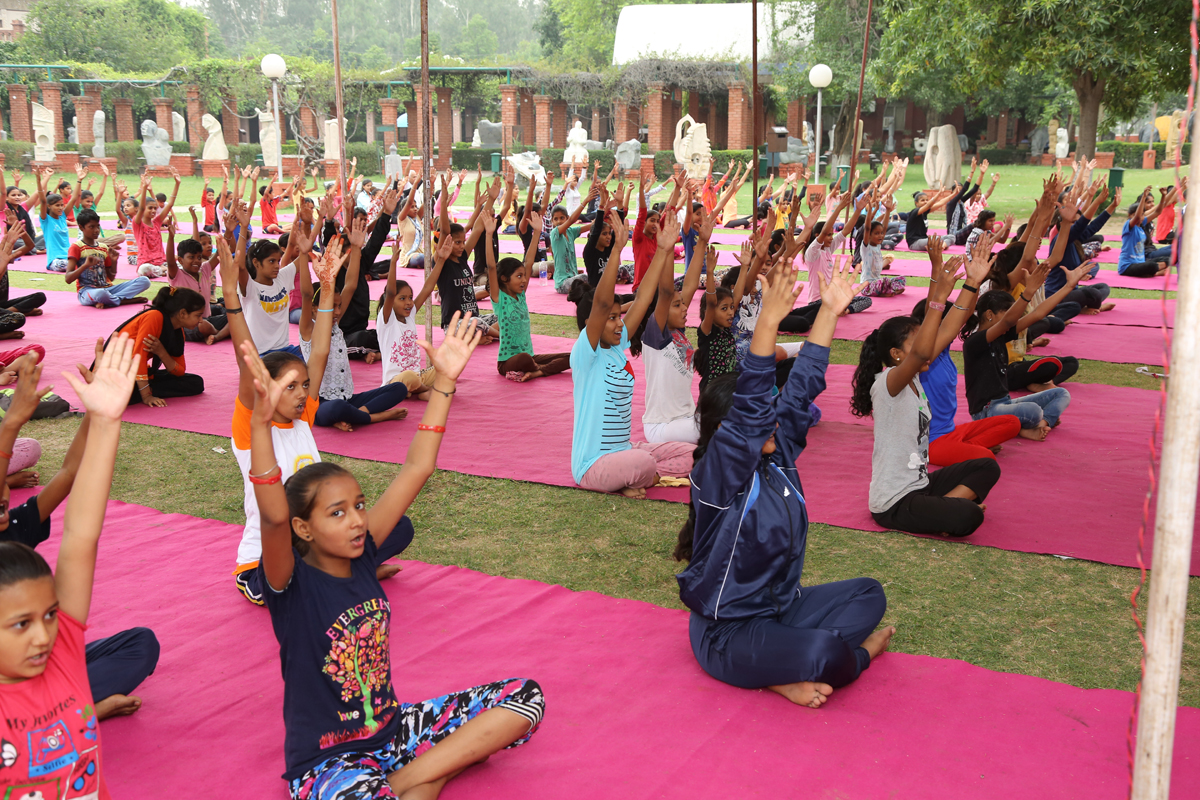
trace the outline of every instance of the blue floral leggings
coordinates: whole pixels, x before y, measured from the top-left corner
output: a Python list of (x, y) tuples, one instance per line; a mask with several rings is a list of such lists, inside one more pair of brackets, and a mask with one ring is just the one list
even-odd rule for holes
[(399, 713), (399, 729), (394, 740), (376, 751), (343, 753), (320, 762), (299, 778), (291, 781), (289, 788), (293, 800), (383, 800), (396, 797), (387, 780), (389, 774), (402, 768), (452, 733), (467, 721), (492, 708), (503, 708), (527, 719), (530, 723), (529, 732), (508, 747), (515, 747), (527, 742), (539, 726), (544, 713), (544, 698), (540, 687), (533, 679), (511, 678), (435, 698), (416, 704), (402, 704)]

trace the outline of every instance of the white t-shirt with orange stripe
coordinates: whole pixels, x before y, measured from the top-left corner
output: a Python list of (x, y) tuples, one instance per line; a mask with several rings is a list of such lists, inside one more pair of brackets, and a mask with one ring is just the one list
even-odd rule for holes
[[(259, 513), (253, 487), (248, 476), (251, 468), (250, 431), (251, 411), (236, 398), (232, 424), (232, 447), (243, 477), (245, 497), (244, 506), (246, 521), (237, 556), (237, 573), (256, 566), (261, 556), (261, 538)], [(276, 458), (282, 472), (282, 481), (286, 480), (303, 467), (322, 460), (311, 430), (319, 402), (309, 397), (302, 415), (289, 424), (273, 423), (272, 437)]]

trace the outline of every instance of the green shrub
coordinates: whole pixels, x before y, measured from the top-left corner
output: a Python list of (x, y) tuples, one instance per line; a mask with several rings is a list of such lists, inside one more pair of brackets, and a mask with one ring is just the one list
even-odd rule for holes
[[(474, 170), (478, 162), (486, 171), (491, 169), (491, 153), (500, 152), (499, 147), (485, 148), (460, 148), (456, 144), (451, 156), (452, 168)], [(408, 148), (404, 147), (402, 153), (399, 145), (397, 151), (397, 155), (407, 155)]]
[(25, 142), (14, 140), (0, 140), (0, 152), (4, 155), (6, 168), (10, 170), (16, 168), (25, 170), (28, 164), (32, 160), (35, 146), (33, 142)]
[(664, 180), (671, 177), (674, 173), (674, 166), (676, 162), (674, 151), (659, 151), (654, 154), (654, 169), (655, 177), (660, 180)]
[(986, 159), (993, 165), (1006, 165), (1027, 164), (1029, 157), (1029, 149), (1013, 148), (1000, 148), (985, 145), (978, 148), (978, 156), (980, 160)]
[(75, 143), (61, 142), (55, 145), (55, 150), (65, 152), (78, 152), (79, 148), (79, 145)]
[(140, 140), (130, 142), (118, 142), (106, 143), (105, 149), (106, 157), (117, 159), (117, 173), (134, 174), (139, 172), (143, 163)]
[(173, 153), (187, 153), (191, 152), (190, 145), (187, 141), (172, 141), (171, 144)]
[(361, 142), (347, 142), (345, 154), (348, 170), (350, 160), (357, 157), (357, 173), (365, 175), (375, 175), (382, 174), (382, 166), (383, 150), (381, 144)]
[(235, 167), (254, 166), (262, 164), (261, 157), (262, 150), (260, 144), (239, 144), (228, 146), (230, 164)]
[(731, 161), (742, 162), (746, 162), (752, 157), (752, 150), (715, 150), (711, 153), (714, 159), (713, 168), (713, 172), (723, 173), (729, 171)]
[[(1157, 142), (1151, 145), (1140, 142), (1123, 142), (1112, 140), (1096, 142), (1096, 152), (1114, 152), (1114, 166), (1129, 169), (1140, 169), (1142, 165), (1142, 153), (1151, 147), (1156, 151), (1156, 167), (1161, 167), (1166, 157), (1166, 142)], [(1190, 163), (1190, 156), (1191, 142), (1183, 143), (1181, 155), (1182, 159), (1185, 163)]]

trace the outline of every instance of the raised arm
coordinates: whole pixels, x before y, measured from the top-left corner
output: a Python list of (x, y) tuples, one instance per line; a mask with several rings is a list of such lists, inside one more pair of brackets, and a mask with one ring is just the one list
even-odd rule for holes
[[(942, 319), (933, 349), (934, 356), (940, 355), (956, 338), (964, 325), (973, 312), (978, 299), (978, 288), (987, 277), (991, 264), (995, 260), (990, 251), (997, 239), (993, 234), (984, 232), (977, 241), (970, 260), (966, 265), (966, 279), (956, 298), (951, 311), (942, 318), (940, 310), (936, 313)], [(927, 316), (934, 313), (927, 308)]]
[(633, 302), (625, 315), (624, 324), (628, 334), (632, 336), (639, 328), (653, 298), (658, 291), (658, 271), (672, 271), (665, 265), (673, 263), (674, 246), (678, 238), (680, 226), (677, 220), (672, 216), (666, 219), (661, 226), (657, 238), (658, 248), (637, 291)]
[(99, 538), (102, 530), (112, 481), (120, 432), (121, 418), (130, 400), (136, 368), (132, 341), (124, 334), (113, 337), (96, 367), (91, 384), (67, 372), (62, 373), (86, 409), (90, 422), (80, 464), (80, 472), (67, 501), (55, 575), (55, 582), (60, 609), (84, 625), (89, 615)]
[[(593, 295), (592, 308), (585, 327), (591, 348), (595, 350), (599, 345), (601, 334), (615, 304), (615, 288), (618, 269), (618, 260), (610, 259), (603, 272)], [(610, 212), (608, 222), (612, 226), (614, 251), (619, 252), (627, 238), (628, 234), (625, 221), (615, 212)], [(639, 292), (649, 284), (644, 279)]]
[(946, 301), (956, 283), (955, 264), (942, 262), (939, 246), (938, 258), (934, 261), (930, 247), (932, 265), (926, 315), (917, 333), (911, 349), (906, 355), (893, 350), (890, 356), (901, 363), (887, 373), (886, 383), (889, 394), (894, 397), (906, 389), (913, 379), (937, 353), (935, 346), (941, 319), (941, 312), (945, 310)]

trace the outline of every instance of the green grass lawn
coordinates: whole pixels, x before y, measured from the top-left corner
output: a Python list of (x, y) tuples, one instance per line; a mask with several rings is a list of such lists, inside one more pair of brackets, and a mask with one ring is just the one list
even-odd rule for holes
[[(1137, 570), (887, 533), (868, 533), (814, 523), (811, 528), (805, 578), (811, 584), (870, 574), (885, 584), (890, 604), (885, 622), (898, 626), (893, 650), (962, 660), (991, 669), (1035, 675), (1080, 686), (1133, 690), (1137, 682), (1139, 650), (1127, 600), (1138, 579)], [(407, 555), (427, 562), (465, 566), (491, 574), (532, 579), (680, 609), (671, 551), (687, 509), (680, 504), (633, 500), (570, 489), (438, 471), (411, 510), (418, 534)], [(229, 450), (228, 439), (130, 424), (125, 427), (113, 487), (113, 499), (234, 523), (243, 522), (241, 481), (231, 454), (213, 453), (213, 446)], [(999, 212), (1027, 213), (1048, 168), (1000, 167), (1002, 178), (990, 204)], [(1200, 578), (1190, 581), (1180, 703), (1200, 707), (1200, 638), (1193, 633), (1200, 621)], [(60, 463), (78, 422), (70, 419), (30, 422), (25, 431), (43, 444), (42, 474)], [(1077, 381), (1155, 389), (1158, 382), (1134, 372), (1134, 366), (1084, 360)], [(356, 473), (370, 497), (377, 497), (398, 469), (395, 465), (330, 456)], [(22, 289), (71, 290), (59, 276), (12, 271), (11, 284)], [(578, 334), (572, 317), (533, 315), (534, 333), (574, 337)], [(837, 340), (831, 357), (834, 363), (857, 364), (859, 342)], [(1149, 182), (1166, 183), (1171, 173), (1126, 171), (1125, 184), (1135, 190)], [(185, 220), (187, 205), (198, 203), (202, 180), (186, 178), (177, 203)], [(920, 167), (914, 164), (904, 190), (923, 188)], [(1125, 520), (1131, 540), (1140, 520)], [(1156, 293), (1131, 290), (1130, 296), (1151, 297)], [(1036, 505), (1036, 486), (1029, 486), (1031, 507)], [(231, 567), (237, 542), (228, 542)], [(100, 210), (111, 211), (111, 193)], [(742, 208), (750, 208), (747, 185)]]

